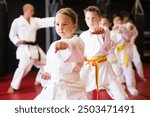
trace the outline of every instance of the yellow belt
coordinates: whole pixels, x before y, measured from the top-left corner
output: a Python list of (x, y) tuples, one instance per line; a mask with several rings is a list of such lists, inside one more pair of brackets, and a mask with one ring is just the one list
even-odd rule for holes
[(98, 57), (87, 58), (89, 57), (84, 57), (84, 61), (91, 65), (91, 66), (95, 66), (95, 76), (97, 91), (97, 100), (98, 98), (98, 85), (99, 81), (98, 76), (99, 67), (98, 63), (101, 62), (102, 62), (107, 60), (107, 57), (105, 56), (96, 56)]
[(128, 56), (126, 52), (126, 48), (125, 45), (121, 45), (116, 47), (117, 49), (117, 54), (116, 55), (118, 60), (119, 54), (118, 56), (118, 51), (119, 51), (123, 50), (124, 52), (124, 59), (126, 67), (127, 69), (129, 65), (129, 60)]

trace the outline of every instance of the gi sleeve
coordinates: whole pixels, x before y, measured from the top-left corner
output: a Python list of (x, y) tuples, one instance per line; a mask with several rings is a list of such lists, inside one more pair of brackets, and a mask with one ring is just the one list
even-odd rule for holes
[(17, 42), (19, 41), (18, 33), (18, 29), (17, 20), (14, 20), (12, 23), (10, 30), (9, 37), (12, 43), (17, 46)]
[(84, 55), (83, 57), (84, 53), (84, 45), (83, 41), (79, 38), (74, 38), (76, 39), (73, 39), (66, 41), (68, 44), (68, 48), (64, 50), (61, 50), (56, 53), (58, 57), (62, 59), (67, 62), (83, 62), (84, 60)]
[(37, 24), (38, 28), (37, 26), (38, 29), (43, 28), (54, 27), (55, 21), (55, 17), (49, 17), (45, 18), (36, 18)]

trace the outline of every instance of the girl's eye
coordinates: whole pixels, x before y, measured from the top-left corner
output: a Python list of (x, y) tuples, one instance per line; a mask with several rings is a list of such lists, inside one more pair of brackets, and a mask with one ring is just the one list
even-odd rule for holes
[(65, 26), (69, 24), (56, 24), (56, 26), (60, 26), (61, 25)]
[(65, 26), (68, 24), (63, 24)]
[(94, 19), (96, 19), (96, 17), (91, 18)]

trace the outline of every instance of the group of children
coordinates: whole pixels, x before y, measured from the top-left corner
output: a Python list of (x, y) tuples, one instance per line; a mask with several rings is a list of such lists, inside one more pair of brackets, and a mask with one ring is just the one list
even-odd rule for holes
[(96, 98), (99, 99), (99, 90), (106, 90), (111, 97), (116, 100), (123, 100), (128, 99), (123, 83), (125, 83), (130, 94), (134, 96), (138, 96), (138, 91), (136, 87), (135, 77), (132, 65), (132, 61), (134, 63), (137, 69), (139, 76), (144, 80), (146, 80), (144, 76), (142, 65), (139, 54), (135, 45), (134, 42), (138, 34), (137, 30), (133, 23), (129, 22), (128, 15), (125, 14), (123, 20), (120, 14), (114, 14), (113, 19), (113, 25), (110, 29), (110, 22), (108, 18), (102, 17), (99, 8), (95, 6), (89, 6), (84, 10), (85, 18), (86, 23), (89, 29), (83, 32), (78, 36), (74, 35), (78, 25), (78, 21), (77, 14), (70, 8), (63, 8), (58, 11), (55, 18), (55, 28), (57, 33), (61, 38), (61, 39), (52, 43), (46, 55), (46, 63), (41, 74), (41, 81), (44, 82), (42, 91), (40, 93), (35, 99), (36, 100), (48, 99), (53, 100), (59, 99), (64, 100), (72, 99), (70, 100), (79, 99), (92, 99), (93, 95), (93, 91), (96, 90)]

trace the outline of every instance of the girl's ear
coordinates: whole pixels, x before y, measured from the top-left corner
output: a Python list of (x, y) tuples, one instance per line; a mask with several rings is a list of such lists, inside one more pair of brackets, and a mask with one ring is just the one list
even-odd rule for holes
[(75, 32), (77, 30), (78, 26), (78, 24), (74, 24), (73, 28), (73, 32)]
[(100, 15), (99, 18), (100, 22), (102, 18)]
[(74, 24), (74, 29), (75, 31), (78, 27), (78, 24)]

